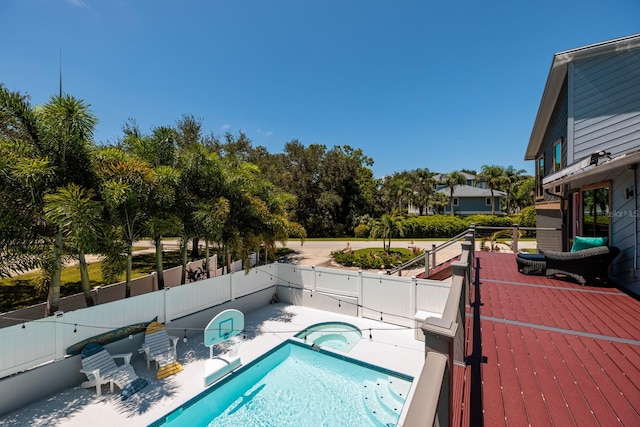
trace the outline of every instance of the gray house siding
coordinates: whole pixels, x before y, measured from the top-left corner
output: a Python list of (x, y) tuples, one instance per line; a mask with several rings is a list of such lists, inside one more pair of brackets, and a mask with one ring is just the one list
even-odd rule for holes
[(542, 251), (547, 250), (562, 251), (566, 249), (563, 245), (563, 234), (560, 230), (562, 227), (562, 213), (560, 209), (540, 209), (538, 205), (536, 208), (536, 224), (538, 228), (552, 228), (557, 230), (540, 230), (536, 232), (536, 236), (537, 248)]
[[(554, 146), (558, 139), (562, 138), (562, 147), (563, 167), (567, 165), (566, 161), (567, 151), (567, 127), (568, 107), (567, 84), (566, 78), (563, 85), (549, 125), (545, 133), (544, 141), (541, 147), (541, 152), (537, 155), (544, 154), (545, 177), (553, 172), (554, 160)], [(545, 194), (544, 201), (556, 201), (556, 199)], [(535, 168), (537, 169), (537, 159)]]
[[(634, 270), (634, 250), (640, 237), (636, 229), (638, 212), (636, 207), (637, 203), (636, 197), (627, 197), (625, 189), (634, 188), (634, 170), (626, 170), (614, 172), (615, 177), (612, 181), (611, 208), (611, 239), (614, 245), (620, 249), (621, 253), (615, 261), (614, 266), (615, 273), (632, 273)], [(636, 181), (635, 188), (639, 188)]]
[(572, 86), (573, 101), (573, 157), (576, 161), (589, 155), (595, 151), (604, 150), (610, 152), (612, 156), (637, 148), (640, 144), (640, 48), (629, 51), (608, 54), (576, 61), (573, 67), (569, 69), (569, 79)]
[[(454, 207), (455, 214), (462, 215), (491, 214), (491, 206), (486, 204), (486, 197), (466, 197), (464, 198), (458, 198), (459, 201), (459, 205)], [(500, 197), (494, 197), (495, 213), (500, 213)], [(445, 207), (445, 213), (450, 214), (450, 204)], [(454, 198), (457, 198), (457, 197), (454, 192)]]

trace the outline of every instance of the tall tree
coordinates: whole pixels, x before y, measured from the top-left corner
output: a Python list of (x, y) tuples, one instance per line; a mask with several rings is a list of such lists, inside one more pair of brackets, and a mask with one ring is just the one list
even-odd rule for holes
[(523, 177), (527, 170), (521, 169), (516, 169), (511, 165), (504, 169), (504, 182), (505, 188), (507, 195), (507, 205), (506, 212), (508, 215), (512, 213), (511, 205), (511, 201), (513, 197), (513, 189), (514, 185), (520, 181)]
[(449, 173), (441, 176), (441, 183), (445, 184), (449, 189), (450, 195), (450, 199), (451, 215), (453, 216), (455, 215), (454, 208), (454, 195), (455, 187), (466, 183), (466, 177), (458, 171), (453, 171)]
[(83, 188), (72, 183), (52, 194), (44, 195), (45, 204), (44, 209), (45, 218), (58, 227), (64, 238), (74, 246), (78, 255), (82, 289), (87, 306), (93, 306), (93, 301), (88, 270), (88, 266), (85, 255), (97, 249), (101, 218), (102, 206), (95, 198), (92, 190)]
[[(10, 92), (0, 84), (0, 139), (5, 153), (11, 145), (15, 150), (13, 156), (2, 160), (2, 167), (8, 172), (3, 177), (2, 191), (5, 198), (10, 193), (14, 198), (10, 204), (16, 208), (3, 208), (1, 217), (12, 221), (8, 229), (15, 233), (13, 238), (2, 233), (3, 261), (12, 264), (12, 268), (22, 268), (28, 264), (46, 268), (49, 291), (47, 302), (47, 313), (52, 314), (58, 310), (60, 294), (60, 279), (63, 263), (64, 245), (62, 229), (44, 218), (44, 195), (73, 182), (91, 189), (93, 174), (91, 170), (90, 151), (93, 133), (97, 120), (83, 101), (68, 95), (53, 96), (43, 107), (35, 108), (28, 102), (28, 98), (16, 92)], [(17, 245), (20, 239), (28, 245), (46, 248), (40, 261), (28, 256), (23, 257), (5, 243), (11, 242), (11, 246)], [(25, 191), (21, 194), (15, 191), (20, 188)]]
[(478, 176), (479, 180), (486, 183), (490, 190), (491, 194), (491, 214), (495, 216), (495, 204), (494, 191), (499, 189), (505, 182), (505, 174), (504, 170), (501, 166), (491, 165), (483, 165), (480, 173)]
[(121, 226), (115, 229), (121, 230), (126, 249), (126, 297), (131, 296), (132, 249), (133, 243), (142, 237), (148, 215), (147, 205), (155, 183), (154, 172), (149, 163), (142, 158), (113, 147), (109, 147), (99, 151), (96, 163), (96, 169), (101, 180), (100, 185), (100, 193), (105, 203), (110, 221)]

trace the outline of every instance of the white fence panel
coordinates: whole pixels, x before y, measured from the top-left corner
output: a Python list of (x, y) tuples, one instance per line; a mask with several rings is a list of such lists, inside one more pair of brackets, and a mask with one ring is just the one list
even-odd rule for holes
[(413, 319), (412, 294), (414, 285), (412, 281), (404, 278), (386, 275), (363, 275), (363, 306), (362, 315), (365, 317), (380, 320), (381, 316), (385, 322), (411, 327), (413, 326)]
[(66, 313), (60, 319), (63, 323), (62, 328), (63, 332), (62, 347), (65, 349), (83, 340), (121, 327), (143, 322), (148, 322), (157, 316), (159, 322), (164, 322), (164, 292), (160, 291), (116, 301)]
[(309, 266), (302, 266), (291, 264), (278, 263), (277, 266), (277, 283), (285, 286), (289, 285), (296, 288), (312, 289), (315, 282), (315, 272), (313, 267)]
[(416, 295), (416, 310), (420, 310), (429, 312), (442, 314), (444, 310), (451, 286), (450, 283), (431, 280), (417, 280)]
[(156, 292), (98, 305), (84, 309), (66, 313), (58, 320), (62, 322), (62, 330), (61, 345), (63, 350), (83, 340), (121, 327), (143, 322), (148, 322), (158, 315), (158, 321), (163, 321), (164, 314), (162, 292)]
[(179, 318), (230, 300), (231, 299), (230, 282), (230, 275), (224, 275), (172, 288), (168, 291), (167, 300), (167, 309), (169, 320)]
[(360, 274), (355, 271), (351, 271), (324, 269), (320, 269), (316, 268), (316, 290), (320, 291), (358, 297)]
[(0, 370), (0, 378), (7, 376), (55, 359), (56, 347), (56, 324), (52, 317), (29, 322), (24, 325), (16, 325), (7, 327), (0, 329)]
[(270, 287), (275, 286), (276, 282), (273, 277), (272, 268), (267, 268), (270, 266), (263, 266), (251, 269), (248, 274), (243, 271), (233, 273), (232, 282), (232, 290), (234, 298), (238, 298)]

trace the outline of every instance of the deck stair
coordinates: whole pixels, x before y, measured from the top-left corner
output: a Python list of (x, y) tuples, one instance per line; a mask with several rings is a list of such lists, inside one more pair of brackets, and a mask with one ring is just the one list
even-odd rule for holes
[(391, 379), (383, 378), (379, 378), (375, 381), (365, 381), (365, 393), (363, 403), (371, 420), (375, 425), (380, 426), (396, 425), (399, 416), (401, 412), (410, 387), (412, 383), (396, 378)]
[(440, 280), (444, 280), (452, 276), (452, 271), (451, 264), (456, 261), (460, 261), (460, 254), (454, 257), (429, 270), (429, 274), (427, 277), (424, 271), (415, 277), (421, 279)]

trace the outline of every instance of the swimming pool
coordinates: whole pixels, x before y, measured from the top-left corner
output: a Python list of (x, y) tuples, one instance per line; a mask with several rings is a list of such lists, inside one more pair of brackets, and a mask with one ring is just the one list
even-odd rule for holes
[(288, 340), (198, 395), (179, 408), (153, 423), (149, 427), (200, 426), (291, 426), (312, 425), (335, 426), (392, 426), (397, 424), (403, 405), (414, 378), (323, 350), (315, 350), (300, 342)]
[(361, 338), (362, 334), (359, 328), (349, 323), (343, 322), (323, 322), (311, 326), (299, 332), (295, 337), (322, 347), (327, 347), (345, 352), (349, 352)]

